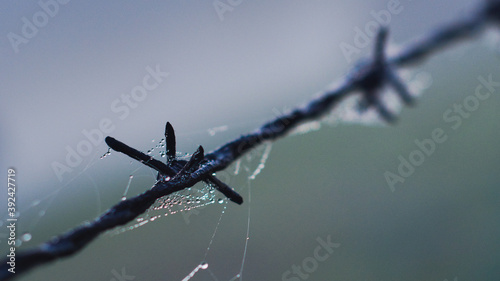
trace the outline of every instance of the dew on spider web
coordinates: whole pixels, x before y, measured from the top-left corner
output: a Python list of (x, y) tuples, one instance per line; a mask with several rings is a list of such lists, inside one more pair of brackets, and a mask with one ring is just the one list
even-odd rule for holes
[[(222, 218), (229, 204), (232, 204), (211, 186), (202, 182), (192, 187), (185, 189), (164, 197), (157, 199), (153, 205), (144, 213), (133, 222), (127, 226), (113, 230), (109, 234), (117, 234), (138, 228), (149, 223), (171, 215), (187, 212), (199, 208), (216, 203), (223, 206), (220, 216), (216, 223), (215, 228), (201, 263), (195, 266), (193, 270), (187, 274), (183, 280), (189, 280), (205, 268), (211, 276), (213, 280), (219, 280), (209, 268), (206, 262), (214, 240), (218, 232), (219, 226), (222, 222)], [(227, 168), (227, 172), (223, 171), (218, 172), (217, 175), (223, 181), (230, 185), (234, 184), (232, 177), (237, 177), (246, 184), (234, 186), (239, 193), (243, 190), (249, 193), (245, 197), (245, 207), (248, 208), (247, 218), (245, 221), (246, 234), (242, 237), (241, 242), (244, 247), (241, 256), (241, 264), (230, 280), (234, 280), (241, 279), (245, 263), (247, 253), (250, 229), (251, 192), (251, 188), (250, 182), (258, 176), (264, 170), (272, 148), (272, 144), (267, 142), (250, 151), (233, 164), (232, 166)], [(156, 157), (157, 152), (160, 157), (166, 157), (164, 150), (165, 141), (163, 138), (147, 151), (152, 157)], [(131, 173), (127, 183), (124, 189), (123, 198), (126, 198), (127, 194), (131, 188), (135, 179), (134, 174), (136, 170)], [(227, 130), (227, 126), (212, 128), (212, 135)], [(177, 152), (177, 159), (188, 160), (191, 155)]]
[[(94, 164), (103, 163), (99, 161), (110, 154), (109, 149), (106, 153), (98, 152), (88, 158), (88, 162), (80, 167), (71, 177), (65, 178), (64, 182), (52, 185), (56, 187), (31, 199), (26, 200), (26, 204), (19, 204), (16, 212), (13, 218), (22, 218), (18, 223), (16, 230), (19, 234), (15, 242), (16, 247), (31, 241), (33, 237), (37, 236), (37, 230), (41, 227), (45, 227), (45, 219), (49, 223), (53, 223), (53, 218), (46, 218), (46, 215), (52, 207), (57, 208), (58, 200), (61, 199), (61, 195), (68, 191), (68, 189), (75, 188), (79, 186), (83, 186), (90, 190), (94, 190), (96, 195), (95, 199), (97, 200), (96, 207), (100, 209), (100, 197), (97, 184), (93, 180), (93, 176), (89, 175), (97, 165)], [(0, 226), (11, 216), (6, 212), (6, 216), (0, 221)], [(20, 197), (25, 198), (22, 193), (17, 195)], [(95, 214), (101, 214), (100, 210), (97, 210)]]
[(178, 213), (178, 212), (187, 211), (204, 206), (215, 203), (215, 192), (210, 192), (214, 189), (210, 185), (204, 184), (199, 184), (203, 187), (199, 189), (195, 187), (188, 188), (174, 193), (170, 195), (157, 199), (155, 203), (150, 207), (147, 212), (149, 216), (153, 215), (155, 211), (163, 212), (165, 216)]
[[(376, 109), (370, 107), (363, 110), (359, 110), (364, 101), (361, 94), (355, 94), (347, 97), (327, 115), (321, 121), (331, 126), (336, 126), (340, 124), (356, 124), (372, 126), (384, 126), (386, 123), (379, 115)], [(392, 112), (396, 113), (400, 110), (401, 106), (394, 102), (394, 95), (390, 94), (388, 99), (388, 94), (385, 90), (382, 94), (382, 103)]]
[(293, 129), (290, 135), (297, 135), (306, 134), (310, 132), (317, 131), (320, 129), (321, 129), (321, 121), (311, 121), (306, 123), (305, 123), (298, 126), (297, 128)]
[(421, 71), (413, 74), (409, 72), (404, 72), (400, 75), (402, 75), (402, 79), (404, 79), (408, 80), (407, 84), (410, 92), (411, 93), (416, 97), (421, 96), (425, 91), (427, 89), (432, 85), (433, 81), (432, 75), (428, 72), (424, 71)]
[(116, 229), (111, 232), (112, 235), (135, 229), (160, 218), (165, 217), (183, 212), (189, 211), (216, 203), (215, 197), (216, 195), (212, 186), (204, 183), (200, 183), (192, 187), (187, 188), (163, 197), (157, 199), (153, 205), (148, 210), (138, 217), (132, 225)]
[(267, 161), (272, 148), (272, 142), (264, 142), (263, 144), (256, 147), (243, 156), (234, 164), (235, 168), (233, 170), (234, 175), (239, 175), (241, 171), (246, 171), (248, 179), (255, 179), (257, 175), (261, 173), (264, 168)]
[(194, 268), (192, 272), (188, 274), (185, 278), (182, 279), (182, 281), (187, 281), (191, 279), (200, 269), (204, 270), (208, 268), (208, 263), (204, 262), (200, 264), (195, 268)]
[(234, 170), (233, 174), (236, 175), (238, 175), (240, 170), (241, 164), (241, 159), (238, 159), (235, 164), (235, 166), (233, 170)]
[(101, 159), (103, 159), (111, 154), (111, 148), (108, 148), (107, 152), (103, 154), (100, 158)]
[[(231, 277), (228, 281), (241, 280), (243, 275), (249, 243), (250, 237), (251, 208), (252, 204), (251, 191), (252, 186), (251, 183), (263, 170), (271, 152), (272, 143), (264, 143), (242, 157), (229, 167), (227, 169), (229, 173), (225, 174), (229, 176), (228, 182), (238, 182), (238, 179), (243, 182), (243, 188), (237, 188), (238, 193), (242, 191), (242, 189), (246, 191), (244, 207), (247, 207), (247, 213), (246, 220), (241, 220), (244, 222), (245, 234), (241, 242), (243, 245), (243, 251), (241, 254), (241, 262), (236, 274)], [(223, 204), (223, 208), (218, 219), (202, 260), (205, 261), (209, 260), (209, 254), (211, 251), (215, 240), (218, 233), (219, 227), (222, 223), (222, 219), (228, 208), (228, 204), (233, 204), (224, 199), (221, 198), (216, 201), (220, 204)], [(219, 280), (209, 268), (207, 273), (211, 275), (211, 280)], [(193, 277), (192, 271), (182, 280), (188, 280)], [(220, 262), (215, 262), (214, 266), (220, 264)], [(219, 176), (223, 173), (218, 172)]]
[(269, 142), (269, 143), (264, 144), (264, 146), (259, 162), (257, 166), (253, 171), (248, 178), (251, 180), (255, 179), (257, 175), (259, 175), (265, 167), (266, 162), (268, 158), (272, 148), (272, 143)]
[(230, 128), (226, 125), (222, 125), (224, 126), (212, 127), (214, 128), (209, 128), (207, 131), (210, 136), (214, 136), (218, 133), (223, 132), (228, 130)]
[(129, 180), (126, 187), (121, 199), (123, 201), (124, 199), (125, 201), (127, 197), (126, 196), (130, 188), (131, 183), (133, 178), (133, 175), (130, 175), (129, 178)]

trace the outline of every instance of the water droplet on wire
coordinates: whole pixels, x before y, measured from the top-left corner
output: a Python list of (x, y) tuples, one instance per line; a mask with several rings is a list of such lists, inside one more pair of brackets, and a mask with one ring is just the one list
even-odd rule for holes
[(199, 266), (201, 266), (201, 270), (202, 268), (203, 270), (208, 268), (208, 263), (204, 262)]
[(189, 273), (182, 281), (187, 281), (191, 279), (200, 269), (204, 270), (208, 268), (208, 263), (204, 262), (200, 264)]

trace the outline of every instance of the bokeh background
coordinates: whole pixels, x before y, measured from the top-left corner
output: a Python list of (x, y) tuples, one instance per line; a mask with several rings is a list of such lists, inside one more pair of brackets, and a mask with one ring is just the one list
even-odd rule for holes
[[(140, 193), (154, 184), (154, 173), (116, 152), (101, 160), (108, 147), (102, 142), (92, 146), (88, 154), (59, 180), (52, 167), (55, 162), (66, 164), (67, 147), (74, 149), (86, 138), (82, 131), (98, 130), (100, 121), (107, 118), (114, 124), (109, 134), (145, 152), (160, 140), (167, 119), (176, 128), (179, 151), (190, 153), (201, 143), (208, 151), (251, 130), (289, 108), (302, 104), (333, 82), (342, 79), (357, 60), (371, 52), (371, 44), (348, 60), (339, 48), (342, 43), (353, 44), (356, 27), (363, 28), (374, 19), (370, 12), (386, 9), (389, 1), (279, 1), (73, 1), (58, 5), (58, 10), (38, 32), (14, 49), (8, 34), (22, 35), (25, 18), (30, 22), (43, 10), (38, 1), (4, 1), (0, 3), (1, 100), (1, 179), (6, 183), (7, 167), (17, 169), (17, 201), (20, 208), (18, 234), (31, 233), (32, 239), (21, 243), (19, 250), (30, 248), (99, 215), (120, 200), (130, 175), (134, 175), (128, 196)], [(232, 176), (229, 168), (224, 178), (246, 198), (242, 207), (231, 203), (210, 205), (189, 216), (173, 215), (116, 236), (103, 235), (78, 254), (24, 274), (17, 280), (118, 280), (114, 273), (123, 271), (134, 280), (180, 280), (205, 259), (210, 269), (198, 272), (192, 280), (230, 280), (243, 268), (243, 280), (282, 280), (282, 274), (311, 257), (320, 237), (341, 245), (307, 277), (311, 280), (497, 280), (500, 275), (500, 214), (498, 126), (500, 122), (498, 88), (454, 131), (442, 115), (476, 91), (479, 76), (500, 80), (498, 28), (486, 34), (438, 53), (411, 69), (409, 79), (432, 78), (414, 108), (404, 108), (396, 126), (377, 126), (346, 123), (325, 124), (318, 130), (285, 138), (274, 143), (264, 170), (252, 181), (248, 181), (244, 169), (253, 170), (258, 164), (262, 149), (243, 159), (241, 174)], [(404, 45), (442, 24), (467, 15), (482, 1), (399, 1), (403, 11), (390, 17), (390, 41), (393, 46)], [(434, 129), (442, 128), (448, 137), (410, 176), (391, 191), (383, 175), (387, 170), (396, 174), (400, 155), (405, 158), (418, 147), (413, 142), (429, 138)], [(169, 74), (124, 116), (111, 108), (141, 83), (149, 65)], [(6, 227), (2, 224), (0, 240), (2, 257), (6, 252)], [(6, 217), (6, 186), (0, 194), (1, 216)], [(228, 10), (218, 12), (213, 3), (223, 3)], [(250, 210), (250, 224), (246, 256), (244, 252)], [(224, 206), (228, 207), (218, 224)]]

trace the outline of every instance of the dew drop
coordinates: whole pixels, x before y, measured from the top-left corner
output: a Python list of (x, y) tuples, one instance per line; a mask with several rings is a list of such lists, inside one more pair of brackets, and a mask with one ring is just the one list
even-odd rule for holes
[(121, 197), (121, 201), (125, 201), (127, 198), (128, 197), (125, 196)]
[(21, 236), (21, 241), (27, 242), (31, 240), (31, 233), (27, 232), (22, 235)]
[(200, 264), (200, 268), (204, 270), (208, 268), (208, 263), (204, 262)]
[(44, 216), (46, 212), (44, 211), (46, 210), (41, 210), (38, 214), (40, 217)]
[(131, 179), (135, 176), (132, 175), (130, 175), (129, 178)]
[(224, 200), (222, 199), (218, 199), (218, 203), (221, 204), (225, 203), (224, 202)]
[(34, 200), (31, 205), (34, 206), (36, 206), (40, 204), (40, 200)]
[(111, 149), (109, 148), (108, 147), (108, 151), (101, 156), (100, 159), (104, 159), (106, 157), (112, 153), (110, 153)]

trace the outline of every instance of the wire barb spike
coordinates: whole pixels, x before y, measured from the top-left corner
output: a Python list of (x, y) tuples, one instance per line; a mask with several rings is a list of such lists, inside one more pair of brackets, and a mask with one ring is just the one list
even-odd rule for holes
[(171, 163), (176, 157), (176, 139), (174, 130), (170, 122), (167, 122), (165, 128), (165, 133), (166, 149), (167, 163)]
[(382, 101), (381, 92), (385, 85), (391, 86), (406, 105), (413, 105), (414, 101), (412, 96), (404, 83), (396, 73), (394, 69), (395, 65), (390, 63), (386, 56), (385, 51), (387, 43), (388, 33), (388, 28), (382, 26), (378, 31), (374, 46), (374, 51), (372, 60), (361, 64), (359, 68), (355, 69), (353, 76), (355, 86), (361, 90), (363, 97), (358, 108), (362, 112), (371, 107), (375, 108), (382, 119), (389, 123), (394, 123), (397, 119), (394, 113), (391, 112)]

